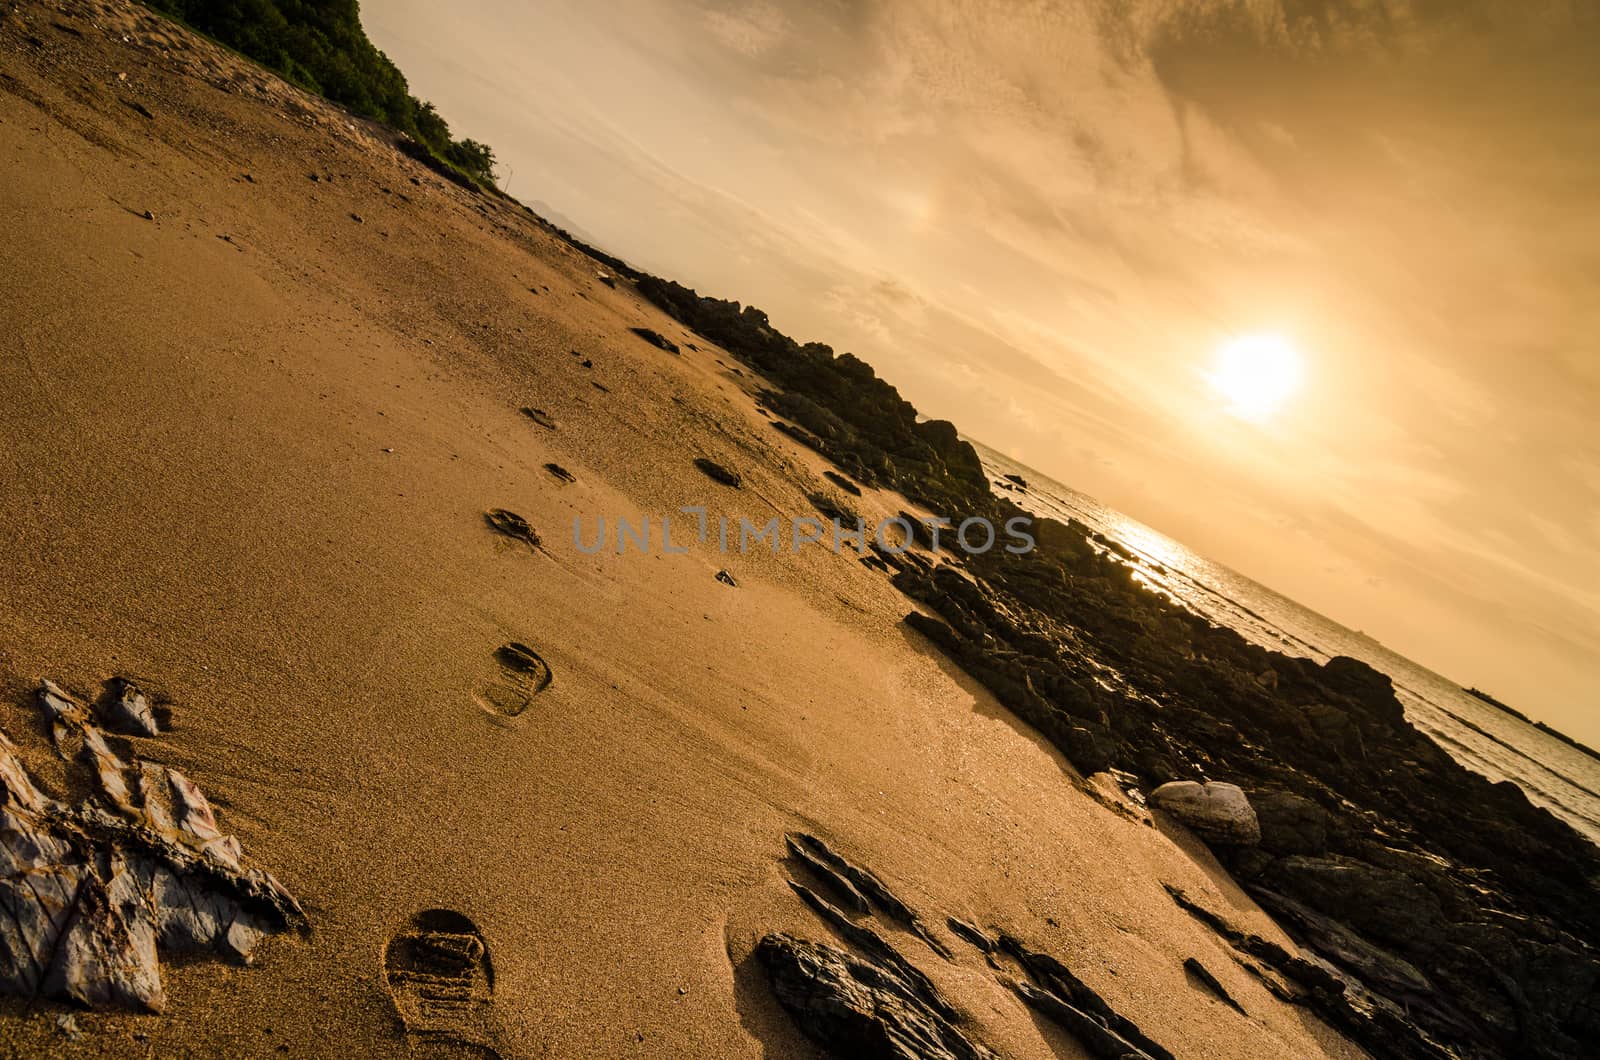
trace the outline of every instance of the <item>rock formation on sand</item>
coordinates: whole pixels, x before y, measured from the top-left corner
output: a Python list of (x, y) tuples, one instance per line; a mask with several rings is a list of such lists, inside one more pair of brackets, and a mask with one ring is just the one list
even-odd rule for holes
[[(0, 818), (7, 838), (0, 855), (0, 992), (69, 1000), (88, 1007), (121, 1007), (160, 1012), (166, 1005), (159, 953), (206, 953), (247, 964), (263, 935), (305, 925), (305, 916), (293, 897), (267, 871), (245, 867), (238, 839), (221, 833), (206, 797), (183, 773), (150, 762), (123, 762), (82, 703), (48, 680), (36, 693), (57, 751), (65, 761), (86, 763), (94, 775), (96, 794), (74, 804), (58, 801), (41, 791), (23, 767), (9, 738), (0, 732)], [(105, 711), (118, 726), (154, 736), (156, 722), (145, 695), (131, 682), (119, 679), (109, 689)]]
[[(844, 905), (843, 909), (804, 884), (790, 879), (791, 889), (849, 949), (780, 932), (764, 935), (755, 950), (777, 998), (806, 1036), (836, 1055), (891, 1060), (985, 1060), (999, 1055), (982, 1041), (983, 1030), (925, 974), (870, 924), (873, 913), (880, 912), (947, 962), (956, 955), (926, 927), (920, 916), (872, 871), (842, 855), (816, 836), (792, 832), (785, 840), (792, 862)], [(1174, 1054), (1153, 1040), (1054, 956), (1035, 950), (1004, 930), (993, 938), (980, 927), (951, 917), (946, 919), (956, 936), (980, 950), (998, 978), (1029, 1007), (1061, 1028), (1091, 1055), (1102, 1060), (1171, 1060)], [(1237, 1010), (1237, 1004), (1208, 972), (1208, 987)]]
[(695, 466), (708, 477), (722, 484), (735, 488), (740, 488), (742, 483), (742, 475), (706, 457), (697, 457), (694, 462)]
[(660, 349), (675, 354), (680, 354), (679, 346), (653, 329), (642, 327), (633, 327), (632, 332), (641, 338)]
[(768, 972), (778, 999), (814, 1041), (840, 1056), (929, 1060), (987, 1060), (996, 1054), (970, 1041), (946, 1018), (934, 1011), (893, 971), (826, 944), (777, 933), (762, 937), (756, 953)]
[[(1328, 962), (1330, 1018), (1378, 1056), (1432, 1056), (1451, 1050), (1467, 1054), (1579, 1058), (1600, 1035), (1600, 913), (1592, 900), (1600, 852), (1509, 783), (1493, 783), (1463, 768), (1407, 721), (1387, 677), (1350, 658), (1321, 664), (1271, 653), (1170, 604), (1137, 585), (1124, 565), (1078, 526), (1038, 525), (1040, 549), (1022, 557), (953, 557), (931, 572), (902, 571), (894, 583), (940, 616), (914, 612), (905, 619), (1049, 738), (1086, 774), (1116, 767), (1161, 795), (1150, 796), (1206, 836), (1226, 866), (1304, 944)], [(1228, 787), (1187, 781), (1194, 776), (1227, 777)], [(1256, 680), (1270, 669), (1277, 682)]]
[(862, 919), (858, 920), (811, 888), (792, 879), (789, 886), (818, 917), (853, 948), (855, 953), (784, 933), (769, 933), (761, 938), (754, 953), (766, 970), (774, 993), (805, 1035), (835, 1055), (890, 1060), (990, 1060), (996, 1054), (970, 1039), (960, 1026), (965, 1018), (940, 992), (933, 982), (867, 922), (875, 910), (880, 911), (948, 959), (950, 953), (927, 929), (918, 916), (875, 873), (835, 852), (825, 841), (805, 833), (791, 833), (785, 840), (793, 864)]
[(1208, 841), (1229, 845), (1256, 845), (1261, 841), (1261, 831), (1256, 813), (1246, 795), (1237, 785), (1221, 782), (1172, 781), (1157, 787), (1149, 796), (1149, 804), (1172, 815)]

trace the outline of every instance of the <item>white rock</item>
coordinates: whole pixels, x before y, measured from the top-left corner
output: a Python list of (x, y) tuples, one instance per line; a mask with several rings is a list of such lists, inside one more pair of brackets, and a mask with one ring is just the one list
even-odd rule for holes
[(1204, 839), (1213, 842), (1232, 845), (1254, 845), (1260, 842), (1260, 828), (1256, 814), (1243, 791), (1234, 784), (1219, 782), (1176, 781), (1161, 785), (1150, 796), (1149, 803), (1173, 816)]

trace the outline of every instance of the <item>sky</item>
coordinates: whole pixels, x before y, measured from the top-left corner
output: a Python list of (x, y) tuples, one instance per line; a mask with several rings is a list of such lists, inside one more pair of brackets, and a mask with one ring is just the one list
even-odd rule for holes
[[(509, 192), (644, 269), (765, 309), (783, 332), (863, 357), (922, 411), (1461, 683), (1475, 686), (1600, 747), (1600, 77), (1600, 12), (1583, 0), (1085, 0), (1081, 2), (588, 0), (365, 0), (367, 31), (461, 134), (493, 144)], [(1268, 416), (1241, 418), (1210, 382), (1219, 346), (1237, 335), (1271, 335), (1299, 351), (1300, 388)]]

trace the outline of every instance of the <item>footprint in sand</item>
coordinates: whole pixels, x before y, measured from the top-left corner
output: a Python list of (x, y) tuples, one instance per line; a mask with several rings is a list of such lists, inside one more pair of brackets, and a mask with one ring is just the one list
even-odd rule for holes
[(495, 654), (501, 672), (498, 680), (488, 685), (478, 697), (481, 705), (493, 713), (508, 717), (517, 717), (528, 708), (534, 696), (548, 688), (553, 679), (553, 673), (547, 663), (532, 649), (520, 643), (513, 642), (500, 647)]
[(413, 1055), (499, 1058), (495, 1043), (500, 1037), (493, 1010), (494, 973), (484, 938), (470, 919), (452, 910), (432, 909), (413, 915), (406, 927), (390, 938), (384, 954), (384, 971), (387, 988), (413, 1045)]

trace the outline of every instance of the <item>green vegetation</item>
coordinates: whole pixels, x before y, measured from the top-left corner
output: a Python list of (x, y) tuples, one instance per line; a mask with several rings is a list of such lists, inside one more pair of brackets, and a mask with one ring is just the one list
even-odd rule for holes
[(493, 149), (472, 139), (453, 140), (447, 123), (431, 104), (411, 96), (406, 80), (391, 60), (369, 40), (360, 23), (358, 0), (145, 0), (148, 6), (182, 22), (272, 70), (293, 83), (406, 135), (413, 141), (406, 152), (459, 182), (493, 187)]
[[(722, 346), (773, 381), (775, 388), (764, 396), (771, 409), (788, 420), (781, 427), (829, 456), (863, 482), (891, 486), (941, 512), (986, 511), (993, 503), (978, 456), (947, 421), (920, 421), (916, 410), (862, 360), (819, 343), (800, 344), (774, 329), (761, 309), (699, 295), (690, 288), (632, 270), (627, 264), (556, 229), (576, 247), (638, 282), (642, 294), (681, 322)], [(143, 0), (149, 6), (179, 20), (306, 89), (404, 134), (399, 145), (407, 154), (466, 187), (493, 187), (494, 154), (489, 146), (467, 138), (456, 140), (434, 106), (411, 95), (401, 71), (369, 40), (361, 24), (358, 0)]]

